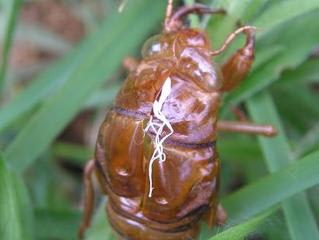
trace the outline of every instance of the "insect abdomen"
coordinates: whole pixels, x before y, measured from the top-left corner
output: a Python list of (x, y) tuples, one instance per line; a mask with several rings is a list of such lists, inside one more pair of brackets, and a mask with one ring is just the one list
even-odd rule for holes
[(215, 149), (214, 143), (206, 144), (193, 144), (168, 141), (165, 145), (166, 161), (162, 163), (158, 162), (154, 165), (154, 191), (152, 197), (148, 196), (147, 162), (153, 150), (152, 135), (146, 135), (143, 143), (143, 134), (142, 121), (137, 113), (120, 108), (115, 107), (110, 112), (101, 128), (98, 146), (102, 144), (104, 147), (104, 151), (97, 152), (97, 160), (104, 173), (99, 171), (98, 175), (104, 174), (105, 182), (109, 199), (108, 214), (111, 223), (119, 235), (134, 239), (193, 239), (198, 233), (198, 222), (204, 212), (209, 210), (213, 198), (215, 198), (218, 190), (219, 161)]
[(114, 110), (111, 110), (108, 114), (105, 121), (100, 130), (100, 135), (96, 151), (96, 158), (103, 171), (103, 175), (110, 189), (118, 195), (128, 197), (139, 197), (143, 195), (145, 186), (144, 182), (145, 176), (142, 165), (143, 163), (143, 131), (142, 120), (138, 118), (134, 118)]

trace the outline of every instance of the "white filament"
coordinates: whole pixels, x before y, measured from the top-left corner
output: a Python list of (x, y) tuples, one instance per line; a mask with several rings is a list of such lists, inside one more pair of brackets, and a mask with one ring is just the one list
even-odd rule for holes
[[(153, 121), (153, 116), (151, 116), (149, 121), (144, 131), (147, 132), (150, 128), (154, 131), (155, 135), (154, 144), (154, 151), (150, 160), (149, 165), (149, 183), (150, 187), (148, 196), (151, 197), (153, 189), (154, 189), (153, 184), (152, 177), (153, 169), (153, 165), (156, 160), (163, 162), (166, 160), (166, 156), (164, 152), (163, 145), (164, 141), (171, 135), (172, 135), (174, 131), (171, 125), (164, 115), (161, 111), (164, 103), (171, 91), (171, 79), (168, 77), (165, 81), (162, 87), (161, 93), (158, 100), (155, 100), (153, 104), (153, 115), (161, 122), (159, 123)], [(166, 126), (170, 131), (164, 136), (162, 136), (163, 131)]]

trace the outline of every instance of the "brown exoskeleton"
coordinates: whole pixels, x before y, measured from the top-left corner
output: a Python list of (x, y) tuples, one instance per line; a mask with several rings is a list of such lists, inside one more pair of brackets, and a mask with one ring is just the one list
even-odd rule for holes
[[(85, 215), (79, 232), (80, 238), (90, 223), (93, 205), (92, 174), (96, 174), (103, 192), (108, 195), (107, 213), (111, 224), (120, 239), (133, 239), (154, 240), (165, 239), (176, 240), (197, 238), (199, 219), (205, 218), (211, 226), (225, 221), (226, 215), (223, 209), (218, 203), (218, 195), (220, 164), (216, 146), (217, 131), (226, 131), (260, 134), (271, 136), (275, 134), (275, 129), (268, 125), (258, 125), (247, 122), (218, 121), (218, 115), (223, 93), (234, 89), (244, 78), (250, 69), (254, 59), (254, 28), (250, 26), (241, 27), (231, 34), (220, 49), (213, 51), (206, 35), (202, 30), (183, 27), (181, 18), (192, 12), (203, 14), (224, 11), (211, 9), (201, 5), (182, 7), (173, 14), (172, 0), (168, 2), (163, 33), (148, 40), (143, 47), (143, 59), (141, 63), (129, 62), (130, 73), (116, 98), (114, 105), (108, 113), (100, 129), (95, 152), (95, 158), (88, 163), (85, 169)], [(212, 62), (212, 58), (222, 52), (240, 32), (248, 36), (245, 46), (237, 51), (221, 68)]]

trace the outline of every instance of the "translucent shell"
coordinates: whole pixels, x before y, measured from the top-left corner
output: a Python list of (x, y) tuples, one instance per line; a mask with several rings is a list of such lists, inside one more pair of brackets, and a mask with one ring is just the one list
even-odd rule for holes
[(142, 50), (142, 55), (144, 59), (147, 58), (153, 57), (160, 54), (162, 52), (168, 47), (166, 43), (161, 41), (161, 39), (160, 41), (161, 35), (155, 35), (147, 40), (144, 44)]

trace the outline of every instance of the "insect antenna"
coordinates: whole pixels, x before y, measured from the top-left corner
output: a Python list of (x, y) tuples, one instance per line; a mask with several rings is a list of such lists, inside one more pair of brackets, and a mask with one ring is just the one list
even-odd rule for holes
[(242, 32), (246, 33), (248, 37), (248, 41), (246, 42), (252, 42), (254, 41), (249, 41), (252, 38), (254, 38), (254, 34), (253, 34), (257, 29), (256, 27), (250, 26), (245, 26), (238, 29), (234, 32), (229, 35), (220, 49), (213, 51), (210, 52), (210, 55), (213, 56), (219, 55), (222, 52), (228, 47), (238, 34), (242, 33)]
[(169, 23), (172, 15), (173, 9), (173, 0), (168, 0), (168, 4), (167, 5), (165, 17), (164, 28), (165, 30), (168, 29)]
[(191, 13), (206, 14), (224, 14), (227, 12), (223, 9), (213, 9), (201, 4), (195, 4), (191, 6), (184, 6), (178, 9), (171, 17), (167, 17), (168, 15), (166, 14), (164, 29), (167, 32), (178, 29), (180, 21), (181, 18)]

